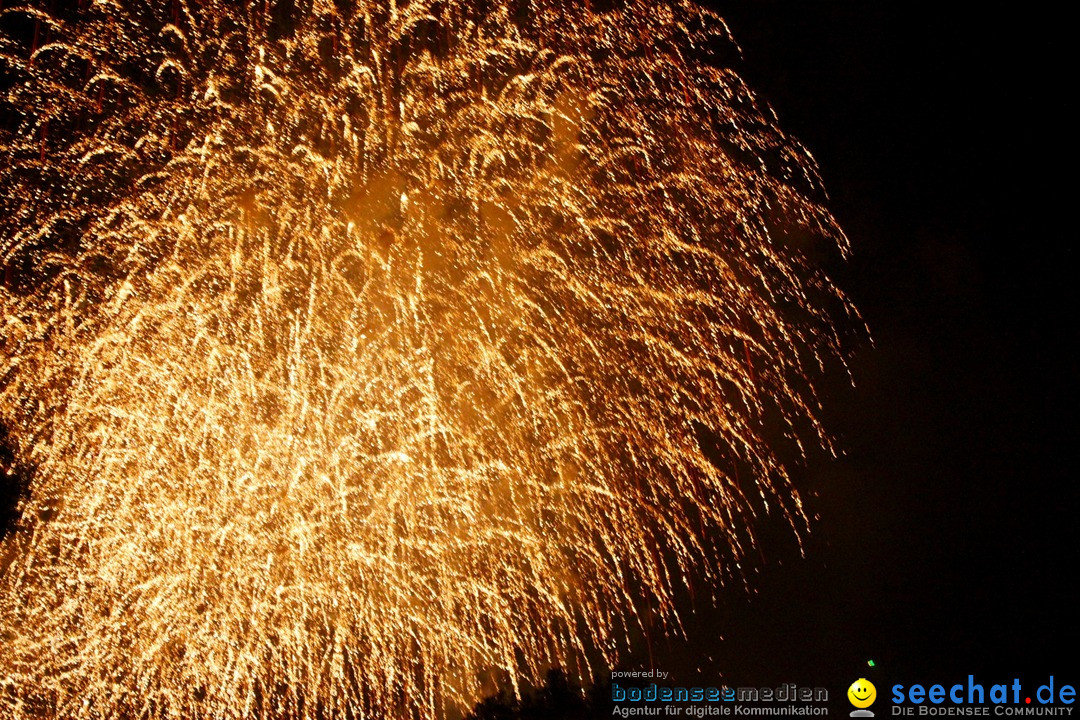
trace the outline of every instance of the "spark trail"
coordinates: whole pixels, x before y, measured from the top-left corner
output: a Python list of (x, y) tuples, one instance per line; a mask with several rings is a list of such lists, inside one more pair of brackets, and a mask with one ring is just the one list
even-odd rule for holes
[[(1, 309), (0, 422), (9, 429), (17, 466), (33, 477), (18, 527), (0, 544), (0, 714), (17, 719), (431, 717), (476, 701), (486, 672), (530, 679), (552, 663), (612, 662), (649, 613), (676, 630), (675, 600), (690, 576), (711, 588), (753, 542), (753, 509), (763, 501), (803, 528), (801, 504), (763, 428), (774, 415), (795, 443), (828, 446), (812, 381), (840, 348), (832, 319), (854, 312), (806, 252), (816, 242), (846, 251), (846, 242), (826, 210), (812, 160), (714, 52), (731, 46), (723, 21), (690, 3), (628, 0), (607, 11), (549, 1), (85, 0), (60, 6), (6, 4), (0, 11), (0, 202)], [(753, 475), (740, 491), (735, 466)]]

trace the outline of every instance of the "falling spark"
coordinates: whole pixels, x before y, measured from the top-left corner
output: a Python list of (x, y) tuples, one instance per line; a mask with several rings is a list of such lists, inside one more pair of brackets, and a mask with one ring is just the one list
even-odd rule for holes
[(812, 160), (720, 58), (731, 43), (722, 20), (686, 1), (626, 0), (607, 10), (545, 0), (250, 0), (88, 0), (54, 7), (7, 4), (0, 12), (0, 264), (0, 421), (9, 431), (17, 467), (32, 478), (17, 527), (0, 544), (0, 715), (17, 718), (432, 718), (475, 702), (491, 672), (527, 682), (552, 664), (609, 663), (655, 621), (678, 630), (675, 604), (692, 576), (713, 589), (753, 542), (752, 520), (766, 506), (804, 528), (801, 503), (764, 429), (772, 417), (796, 445), (829, 446), (812, 380), (840, 349), (833, 319), (854, 311), (807, 255), (823, 242), (846, 253), (846, 242), (826, 210)]

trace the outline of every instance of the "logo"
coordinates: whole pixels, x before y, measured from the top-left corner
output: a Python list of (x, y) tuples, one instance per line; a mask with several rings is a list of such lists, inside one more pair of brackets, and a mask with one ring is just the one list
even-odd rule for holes
[(1011, 684), (1000, 683), (987, 686), (977, 682), (974, 675), (968, 675), (966, 683), (924, 685), (920, 684), (905, 685), (897, 684), (892, 686), (892, 716), (927, 716), (989, 715), (993, 706), (992, 714), (996, 716), (1041, 715), (1071, 715), (1072, 711), (1071, 705), (1075, 702), (1076, 690), (1074, 686), (1063, 684), (1051, 674), (1048, 684), (1040, 685), (1033, 694), (1029, 687), (1025, 690), (1019, 678), (1013, 678)]
[(848, 699), (856, 709), (850, 713), (850, 717), (874, 717), (874, 713), (866, 709), (873, 704), (876, 698), (876, 688), (872, 683), (864, 678), (860, 678), (853, 683), (848, 689), (847, 694)]

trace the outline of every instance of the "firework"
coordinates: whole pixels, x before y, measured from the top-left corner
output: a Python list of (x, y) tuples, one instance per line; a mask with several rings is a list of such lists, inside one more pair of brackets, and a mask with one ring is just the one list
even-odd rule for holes
[(550, 664), (612, 663), (633, 633), (653, 622), (676, 629), (675, 601), (691, 575), (711, 588), (753, 542), (751, 521), (761, 501), (803, 527), (801, 504), (762, 429), (774, 417), (794, 441), (828, 446), (811, 380), (839, 347), (830, 318), (851, 310), (829, 280), (805, 259), (810, 243), (846, 244), (825, 208), (812, 161), (719, 58), (730, 43), (723, 21), (691, 4), (629, 0), (607, 9), (537, 0), (354, 2), (86, 0), (66, 7), (18, 6), (1, 9), (0, 258), (3, 267), (0, 420), (10, 431), (16, 465), (33, 479), (16, 528), (0, 545), (0, 705), (13, 718), (276, 718), (431, 717), (476, 701), (486, 674), (531, 679)]

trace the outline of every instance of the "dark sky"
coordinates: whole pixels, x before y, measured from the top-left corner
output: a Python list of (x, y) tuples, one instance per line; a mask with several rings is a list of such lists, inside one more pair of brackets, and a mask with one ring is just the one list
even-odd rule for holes
[(714, 1), (745, 52), (741, 73), (774, 107), (784, 128), (798, 136), (819, 161), (834, 210), (853, 243), (854, 257), (837, 273), (869, 324), (875, 343), (858, 346), (852, 363), (856, 388), (836, 382), (827, 401), (829, 420), (847, 454), (839, 461), (817, 458), (796, 473), (820, 519), (801, 559), (789, 538), (765, 543), (761, 571), (751, 575), (751, 591), (730, 588), (717, 612), (700, 612), (687, 623), (693, 641), (660, 643), (655, 662), (710, 681), (722, 670), (731, 684), (828, 683), (839, 692), (861, 674), (882, 685), (963, 681), (969, 673), (1004, 682), (1014, 677), (1043, 683), (1049, 674), (1076, 682), (1077, 533), (1076, 518), (1076, 358), (1068, 348), (1077, 327), (1071, 280), (1077, 260), (1072, 202), (1075, 117), (1065, 107), (1075, 80), (1066, 84), (1068, 21), (1036, 4), (983, 3), (964, 11), (929, 2)]
[[(853, 243), (854, 255), (838, 276), (869, 324), (875, 342), (853, 348), (854, 389), (837, 378), (827, 397), (828, 420), (846, 454), (838, 462), (819, 456), (795, 473), (818, 520), (801, 557), (789, 535), (763, 528), (765, 541), (747, 589), (728, 587), (718, 608), (683, 617), (692, 641), (653, 639), (653, 664), (676, 671), (681, 682), (828, 685), (838, 698), (851, 681), (864, 674), (883, 692), (891, 683), (952, 683), (974, 673), (990, 683), (1017, 678), (1038, 684), (1051, 674), (1075, 684), (1077, 543), (1076, 536), (1077, 361), (1069, 346), (1076, 330), (1072, 280), (1077, 260), (1073, 206), (1075, 118), (1065, 105), (1076, 84), (1071, 68), (1072, 23), (1037, 3), (1010, 5), (985, 2), (965, 11), (930, 2), (713, 0), (744, 50), (741, 72), (818, 159), (835, 212)], [(649, 665), (641, 648), (627, 665)]]

